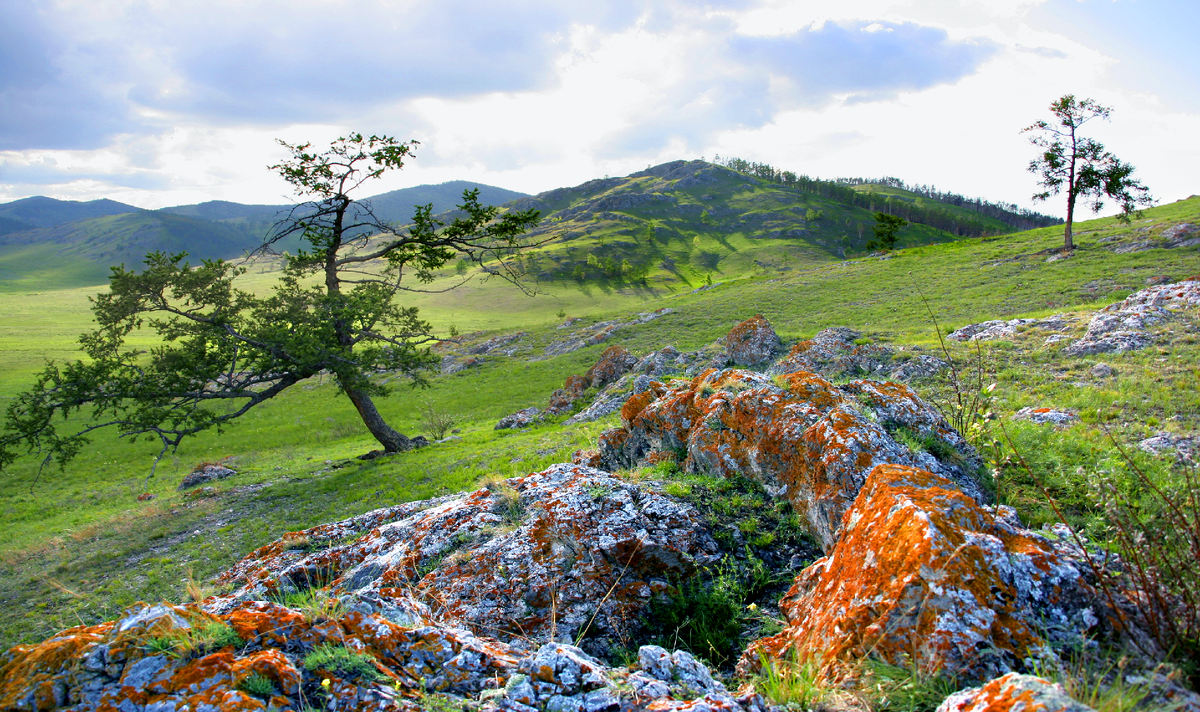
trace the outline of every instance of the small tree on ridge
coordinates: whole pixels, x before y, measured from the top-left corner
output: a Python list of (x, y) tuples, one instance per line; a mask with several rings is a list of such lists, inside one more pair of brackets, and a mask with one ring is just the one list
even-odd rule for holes
[(1067, 211), (1064, 234), (1064, 250), (1074, 250), (1072, 230), (1076, 202), (1079, 197), (1092, 200), (1089, 204), (1093, 212), (1101, 211), (1106, 197), (1117, 201), (1122, 210), (1117, 219), (1128, 223), (1137, 205), (1152, 205), (1153, 201), (1145, 185), (1131, 177), (1135, 167), (1119, 160), (1098, 141), (1080, 135), (1079, 130), (1086, 123), (1097, 118), (1107, 120), (1112, 110), (1089, 99), (1077, 100), (1073, 94), (1067, 94), (1052, 103), (1049, 108), (1056, 118), (1056, 125), (1040, 120), (1024, 129), (1023, 133), (1034, 132), (1028, 140), (1043, 152), (1029, 164), (1028, 170), (1040, 176), (1039, 184), (1044, 190), (1033, 195), (1033, 200), (1042, 201), (1065, 191), (1067, 198)]

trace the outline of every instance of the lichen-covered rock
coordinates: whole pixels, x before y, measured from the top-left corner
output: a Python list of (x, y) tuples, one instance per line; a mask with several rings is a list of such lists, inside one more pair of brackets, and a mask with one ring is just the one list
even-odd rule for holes
[(949, 480), (915, 468), (886, 464), (875, 467), (845, 518), (840, 538), (827, 555), (802, 572), (780, 604), (790, 626), (776, 636), (757, 641), (746, 651), (739, 666), (744, 670), (757, 666), (760, 654), (784, 658), (793, 648), (803, 657), (819, 657), (827, 672), (840, 664), (870, 656), (900, 666), (939, 672), (959, 679), (987, 679), (1050, 655), (1048, 644), (1075, 642), (1105, 621), (1094, 589), (1084, 580), (1081, 563), (1058, 554), (1046, 538), (1015, 526), (1011, 510), (1001, 517), (967, 497)]
[[(605, 710), (743, 710), (703, 664), (686, 652), (650, 647), (641, 649), (638, 659), (655, 662), (650, 673), (610, 667), (575, 646), (551, 642), (523, 654), (499, 641), (446, 625), (405, 626), (354, 610), (338, 618), (305, 619), (284, 607), (246, 602), (229, 614), (214, 618), (193, 606), (135, 605), (117, 621), (68, 629), (38, 645), (18, 646), (0, 654), (0, 710), (29, 712), (54, 709), (88, 712), (148, 711), (159, 712), (324, 708), (360, 712), (417, 712), (421, 698), (432, 693), (447, 695), (446, 701), (485, 710), (570, 710), (578, 712)], [(347, 671), (336, 661), (308, 664), (321, 646), (335, 646), (371, 662), (368, 671)], [(239, 635), (218, 650), (201, 636), (191, 638), (179, 631), (198, 630), (201, 624), (233, 627)], [(166, 655), (153, 652), (155, 637), (172, 630), (191, 647)], [(259, 697), (248, 693), (244, 685), (253, 675), (268, 681), (273, 689)], [(745, 712), (763, 712), (759, 699), (746, 698)], [(272, 619), (287, 633), (281, 636), (270, 633)]]
[(531, 406), (531, 407), (518, 411), (502, 418), (498, 421), (494, 429), (498, 430), (505, 429), (519, 429), (528, 427), (538, 421), (541, 411), (537, 407)]
[(767, 370), (770, 375), (784, 374), (804, 371), (817, 373), (827, 378), (835, 378), (845, 376), (867, 375), (886, 371), (892, 359), (892, 350), (868, 343), (864, 344), (854, 343), (861, 337), (861, 333), (845, 327), (835, 327), (822, 330), (812, 338), (795, 343), (787, 355)]
[(585, 374), (583, 378), (594, 388), (601, 388), (613, 382), (632, 368), (639, 360), (624, 348), (618, 345), (614, 345), (607, 348), (598, 360)]
[(566, 380), (563, 387), (553, 392), (550, 397), (546, 413), (552, 415), (559, 415), (570, 411), (577, 400), (581, 398), (589, 386), (589, 379), (583, 376), (571, 375)]
[[(685, 451), (684, 469), (724, 476), (747, 474), (759, 480), (770, 493), (787, 498), (826, 550), (834, 544), (843, 513), (854, 500), (872, 467), (882, 463), (914, 465), (943, 474), (978, 501), (986, 501), (987, 495), (973, 476), (977, 455), (937, 412), (903, 384), (856, 381), (839, 388), (814, 373), (798, 372), (771, 378), (753, 371), (731, 370), (709, 372), (688, 382), (650, 385), (647, 390), (629, 398), (622, 410), (623, 427), (603, 433), (598, 444), (605, 469), (614, 470), (641, 464), (650, 453)], [(904, 427), (912, 436), (941, 443), (941, 459), (926, 451), (915, 452), (894, 439), (890, 433)]]
[(664, 590), (670, 577), (684, 576), (716, 558), (717, 548), (694, 508), (590, 467), (562, 464), (509, 482), (512, 489), (486, 490), (393, 510), (389, 522), (376, 517), (373, 527), (355, 541), (325, 550), (294, 555), (283, 542), (263, 547), (222, 577), (241, 588), (206, 603), (210, 611), (228, 613), (236, 606), (270, 606), (274, 604), (237, 602), (330, 584), (348, 607), (408, 626), (443, 620), (521, 646), (524, 640), (589, 631), (587, 645), (602, 652), (616, 634), (625, 634), (655, 593)]
[(936, 712), (1094, 712), (1093, 708), (1073, 700), (1062, 686), (1039, 677), (1015, 673), (1009, 673), (982, 686), (955, 692), (939, 705)]
[(780, 347), (779, 338), (769, 322), (761, 315), (756, 315), (732, 328), (722, 340), (729, 353), (729, 357), (734, 365), (746, 367), (760, 366), (772, 360)]

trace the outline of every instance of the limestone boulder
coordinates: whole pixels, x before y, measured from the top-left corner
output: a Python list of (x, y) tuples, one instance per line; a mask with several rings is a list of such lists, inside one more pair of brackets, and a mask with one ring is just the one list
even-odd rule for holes
[(956, 678), (986, 680), (1051, 655), (1050, 644), (1069, 644), (1108, 625), (1100, 598), (1084, 576), (1086, 564), (1059, 554), (1048, 539), (1021, 528), (1008, 507), (998, 512), (978, 504), (949, 479), (911, 467), (887, 464), (875, 467), (843, 520), (842, 534), (828, 554), (803, 571), (780, 603), (789, 626), (778, 635), (754, 642), (739, 663), (743, 671), (758, 665), (759, 656), (784, 657), (794, 648), (803, 657), (818, 657), (828, 672), (843, 663), (872, 656), (898, 666), (938, 672)]
[(748, 367), (762, 366), (772, 360), (781, 346), (779, 338), (770, 323), (761, 315), (756, 315), (732, 328), (722, 341), (729, 354), (730, 361), (737, 366)]
[(615, 381), (637, 364), (638, 359), (626, 349), (618, 345), (614, 345), (607, 348), (595, 364), (584, 374), (584, 378), (592, 388), (601, 388)]

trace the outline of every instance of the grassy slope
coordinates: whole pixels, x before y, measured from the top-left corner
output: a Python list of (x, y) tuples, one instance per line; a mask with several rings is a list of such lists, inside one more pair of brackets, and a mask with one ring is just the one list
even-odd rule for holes
[[(341, 462), (373, 447), (348, 405), (328, 384), (312, 383), (293, 389), (221, 433), (209, 433), (188, 442), (160, 465), (158, 477), (145, 481), (155, 449), (151, 443), (130, 444), (101, 437), (63, 472), (50, 468), (38, 477), (36, 461), (26, 459), (0, 476), (0, 511), (2, 516), (0, 604), (13, 613), (0, 626), (0, 646), (40, 638), (79, 619), (92, 620), (136, 599), (179, 598), (188, 570), (200, 580), (282, 533), (391, 503), (463, 489), (489, 473), (520, 474), (566, 458), (572, 449), (591, 444), (605, 423), (497, 434), (491, 427), (500, 415), (544, 401), (569, 373), (582, 373), (608, 343), (546, 361), (524, 359), (564, 333), (555, 329), (559, 309), (596, 320), (669, 305), (678, 313), (618, 333), (613, 341), (640, 353), (669, 344), (692, 349), (721, 336), (736, 321), (761, 311), (787, 340), (807, 336), (826, 326), (847, 325), (867, 331), (877, 340), (930, 349), (937, 339), (914, 285), (918, 285), (945, 329), (984, 319), (1038, 314), (1106, 303), (1142, 286), (1147, 277), (1166, 273), (1177, 279), (1200, 272), (1200, 254), (1194, 248), (1115, 255), (1097, 240), (1131, 230), (1109, 219), (1079, 224), (1077, 256), (1051, 263), (1036, 253), (1061, 244), (1059, 228), (909, 249), (891, 259), (809, 260), (735, 272), (717, 289), (688, 294), (688, 285), (663, 282), (653, 289), (557, 282), (552, 295), (529, 298), (496, 280), (423, 303), (425, 315), (441, 326), (529, 330), (529, 353), (433, 381), (431, 389), (415, 394), (404, 388), (379, 403), (385, 416), (405, 432), (420, 432), (417, 402), (427, 400), (462, 417), (463, 440), (375, 463)], [(1069, 385), (1086, 377), (1089, 358), (1062, 364), (1034, 335), (987, 347), (989, 379), (998, 381), (1001, 413), (1037, 402), (1077, 408), (1091, 424), (1118, 412), (1122, 438), (1140, 437), (1170, 417), (1191, 413), (1169, 427), (1195, 431), (1200, 410), (1193, 381), (1198, 348), (1188, 343), (1110, 359), (1122, 376), (1109, 385), (1081, 388)], [(45, 354), (69, 358), (75, 336), (87, 327), (86, 296), (95, 289), (5, 295), (0, 303), (0, 395), (9, 396), (29, 381)], [(1079, 485), (1071, 475), (1105, 447), (1098, 432), (1087, 424), (1066, 432), (1049, 448), (1044, 430), (1014, 426), (1014, 437), (1034, 448), (1053, 491), (1070, 497)], [(194, 464), (227, 457), (241, 473), (206, 495), (183, 497), (173, 487)], [(1150, 210), (1136, 228), (1200, 219), (1200, 198)], [(1016, 474), (1000, 491), (1035, 522), (1048, 516)], [(271, 275), (250, 274), (246, 286), (263, 290)], [(134, 496), (148, 489), (157, 499), (139, 503)], [(937, 394), (937, 383), (921, 390)]]

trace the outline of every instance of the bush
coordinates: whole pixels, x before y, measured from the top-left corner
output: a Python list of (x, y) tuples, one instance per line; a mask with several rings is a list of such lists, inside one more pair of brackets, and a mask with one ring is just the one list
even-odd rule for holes
[(422, 425), (431, 436), (433, 440), (442, 440), (458, 421), (458, 417), (442, 409), (430, 401), (422, 401), (419, 410)]

